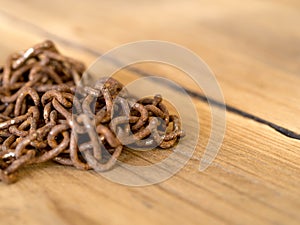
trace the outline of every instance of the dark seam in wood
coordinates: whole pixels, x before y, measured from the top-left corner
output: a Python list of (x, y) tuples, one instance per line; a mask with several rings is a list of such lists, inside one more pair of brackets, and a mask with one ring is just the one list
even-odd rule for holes
[[(271, 122), (249, 113), (243, 111), (230, 105), (219, 102), (194, 91), (184, 88), (187, 93), (196, 98), (204, 102), (208, 102), (208, 99), (212, 104), (212, 105), (216, 106), (220, 108), (226, 108), (227, 111), (241, 116), (252, 120), (257, 122), (268, 126), (272, 128), (283, 135), (290, 138), (300, 140), (300, 134)], [(16, 17), (0, 9), (0, 14), (5, 16), (14, 21), (16, 20), (25, 26), (30, 28), (43, 36), (46, 36), (55, 40), (63, 44), (85, 52), (95, 56), (100, 56), (103, 54), (98, 51), (77, 43), (73, 42), (49, 32), (42, 28), (36, 25), (22, 19)], [(134, 68), (130, 68), (126, 70), (128, 70), (142, 76), (153, 76), (153, 75)], [(120, 63), (116, 60), (111, 58), (106, 57), (105, 59), (117, 65)], [(170, 87), (172, 85), (166, 85)], [(174, 85), (172, 88), (176, 88)]]
[[(208, 101), (214, 106), (221, 108), (226, 108), (227, 111), (241, 116), (257, 122), (268, 126), (272, 128), (278, 132), (290, 138), (300, 140), (300, 134), (294, 132), (288, 129), (271, 122), (254, 115), (241, 110), (235, 107), (225, 104), (222, 103), (213, 99), (199, 93), (189, 89), (185, 87), (183, 87), (184, 89), (189, 95), (202, 101), (208, 103)], [(153, 75), (135, 68), (130, 68), (126, 70), (128, 70), (137, 74), (137, 75), (148, 76), (155, 76)], [(174, 85), (172, 85), (166, 82), (167, 83), (164, 84), (173, 89), (176, 89), (180, 91), (178, 87)], [(162, 82), (163, 83), (164, 82), (160, 80), (160, 82)]]

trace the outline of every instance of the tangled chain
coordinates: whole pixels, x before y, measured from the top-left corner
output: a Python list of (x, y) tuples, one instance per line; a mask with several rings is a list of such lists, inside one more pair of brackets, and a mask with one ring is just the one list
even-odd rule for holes
[(122, 150), (124, 145), (141, 150), (145, 150), (158, 146), (162, 148), (169, 148), (175, 145), (179, 138), (183, 135), (179, 118), (174, 115), (169, 115), (168, 109), (162, 102), (162, 98), (159, 94), (151, 98), (146, 98), (136, 101), (127, 94), (121, 84), (112, 78), (100, 79), (94, 87), (85, 86), (81, 85), (80, 80), (85, 68), (82, 63), (70, 58), (61, 55), (51, 41), (46, 41), (23, 52), (13, 54), (8, 58), (4, 67), (0, 69), (0, 180), (9, 184), (16, 180), (16, 173), (18, 169), (26, 165), (40, 163), (52, 160), (61, 164), (73, 166), (79, 169), (94, 169), (98, 171), (104, 171), (109, 169), (114, 165)]

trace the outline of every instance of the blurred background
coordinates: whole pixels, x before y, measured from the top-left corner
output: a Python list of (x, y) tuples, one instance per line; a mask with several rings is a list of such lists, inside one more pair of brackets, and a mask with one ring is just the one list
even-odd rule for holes
[[(161, 40), (175, 43), (190, 49), (204, 60), (215, 74), (223, 93), (228, 108), (227, 119), (227, 130), (223, 145), (216, 159), (209, 169), (202, 173), (198, 171), (199, 162), (210, 136), (211, 112), (205, 101), (194, 96), (193, 100), (198, 111), (201, 128), (199, 142), (193, 157), (182, 171), (167, 181), (157, 185), (141, 188), (131, 188), (112, 183), (92, 172), (76, 171), (72, 169), (46, 165), (36, 172), (29, 169), (24, 172), (30, 174), (27, 178), (10, 187), (0, 185), (0, 216), (6, 224), (125, 224), (133, 223), (154, 224), (299, 224), (300, 190), (299, 164), (300, 160), (299, 145), (300, 123), (299, 117), (300, 107), (300, 0), (191, 0), (187, 1), (171, 0), (138, 1), (60, 0), (43, 1), (37, 0), (0, 0), (0, 65), (4, 64), (7, 56), (13, 52), (27, 48), (46, 39), (52, 39), (63, 53), (83, 61), (88, 66), (100, 55), (120, 45), (141, 40)], [(131, 66), (139, 70), (179, 82), (187, 90), (196, 91), (194, 83), (185, 78), (183, 72), (169, 66), (151, 63), (146, 63)], [(162, 160), (169, 152), (158, 153), (146, 152), (133, 159), (128, 153), (122, 160), (129, 161), (133, 164), (149, 164)], [(119, 79), (125, 83), (139, 75), (125, 70), (119, 72)]]

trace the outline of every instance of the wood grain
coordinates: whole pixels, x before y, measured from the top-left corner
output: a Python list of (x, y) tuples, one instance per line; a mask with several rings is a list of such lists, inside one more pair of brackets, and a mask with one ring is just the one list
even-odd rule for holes
[[(96, 57), (97, 52), (102, 53), (120, 44), (143, 39), (162, 39), (184, 45), (202, 57), (214, 71), (223, 91), (227, 104), (290, 130), (300, 133), (300, 124), (297, 118), (300, 110), (299, 44), (299, 4), (295, 1), (239, 1), (235, 0), (195, 1), (182, 2), (178, 1), (141, 2), (133, 1), (61, 1), (55, 0), (48, 2), (28, 0), (26, 1), (0, 1), (1, 65), (10, 52), (28, 47), (46, 38), (50, 38), (59, 43), (59, 48), (65, 53), (82, 60), (89, 65)], [(64, 167), (51, 163), (28, 167), (20, 172), (20, 181), (10, 186), (0, 184), (0, 206), (1, 224), (169, 224), (299, 224), (300, 197), (299, 140), (289, 138), (266, 125), (232, 112), (227, 112), (227, 128), (222, 147), (212, 165), (202, 173), (198, 171), (200, 161), (210, 136), (211, 111), (206, 102), (196, 97), (192, 97), (197, 110), (201, 129), (198, 143), (193, 156), (182, 170), (170, 179), (159, 184), (138, 188), (127, 187), (110, 182), (95, 172), (79, 171), (73, 168)], [(132, 67), (148, 73), (176, 80), (184, 87), (190, 90), (199, 92), (196, 86), (181, 72), (171, 67), (148, 63), (133, 66)], [(162, 160), (171, 152), (155, 150), (148, 152), (137, 152), (125, 151), (120, 160), (136, 165), (148, 165)], [(129, 69), (118, 72), (115, 76), (125, 83), (141, 77), (138, 72), (133, 72)], [(191, 133), (195, 130), (195, 125), (189, 121), (186, 125)], [(188, 139), (182, 139), (185, 146), (190, 147)]]
[[(248, 112), (254, 112), (259, 117), (272, 119), (275, 123), (285, 127), (293, 127), (296, 132), (300, 133), (300, 122), (295, 119), (300, 109), (299, 103), (300, 95), (298, 90), (299, 82), (298, 76), (300, 71), (298, 62), (300, 51), (299, 34), (296, 21), (300, 19), (298, 8), (276, 1), (244, 1), (232, 0), (229, 5), (226, 0), (208, 1), (191, 1), (187, 3), (181, 2), (174, 4), (169, 1), (161, 1), (155, 4), (146, 1), (142, 4), (136, 4), (134, 0), (128, 3), (116, 0), (109, 3), (95, 1), (85, 2), (61, 1), (55, 0), (48, 3), (32, 0), (27, 2), (21, 1), (12, 1), (1, 4), (2, 11), (40, 28), (40, 32), (49, 32), (78, 44), (103, 53), (118, 45), (133, 41), (148, 39), (155, 39), (171, 41), (191, 49), (206, 61), (215, 73), (223, 91), (227, 103)], [(28, 2), (35, 6), (29, 8)], [(66, 8), (69, 4), (75, 6)], [(28, 29), (33, 27), (28, 25)]]

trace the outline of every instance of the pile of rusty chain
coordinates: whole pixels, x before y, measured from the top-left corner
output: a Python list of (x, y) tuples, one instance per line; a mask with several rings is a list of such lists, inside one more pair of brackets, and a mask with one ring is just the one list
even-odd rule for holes
[(168, 148), (174, 146), (178, 140), (183, 135), (179, 118), (174, 115), (169, 115), (168, 109), (162, 102), (162, 98), (159, 94), (151, 98), (146, 98), (136, 101), (124, 94), (122, 85), (112, 78), (102, 79), (98, 81), (94, 87), (80, 85), (80, 81), (85, 68), (82, 63), (68, 57), (61, 55), (51, 41), (46, 41), (23, 52), (13, 54), (8, 58), (4, 67), (0, 69), (0, 180), (7, 183), (15, 182), (17, 170), (26, 165), (40, 163), (52, 160), (61, 164), (73, 166), (79, 169), (94, 169), (98, 171), (104, 171), (110, 169), (115, 163), (122, 150), (124, 145), (143, 150), (158, 146), (162, 148)]

